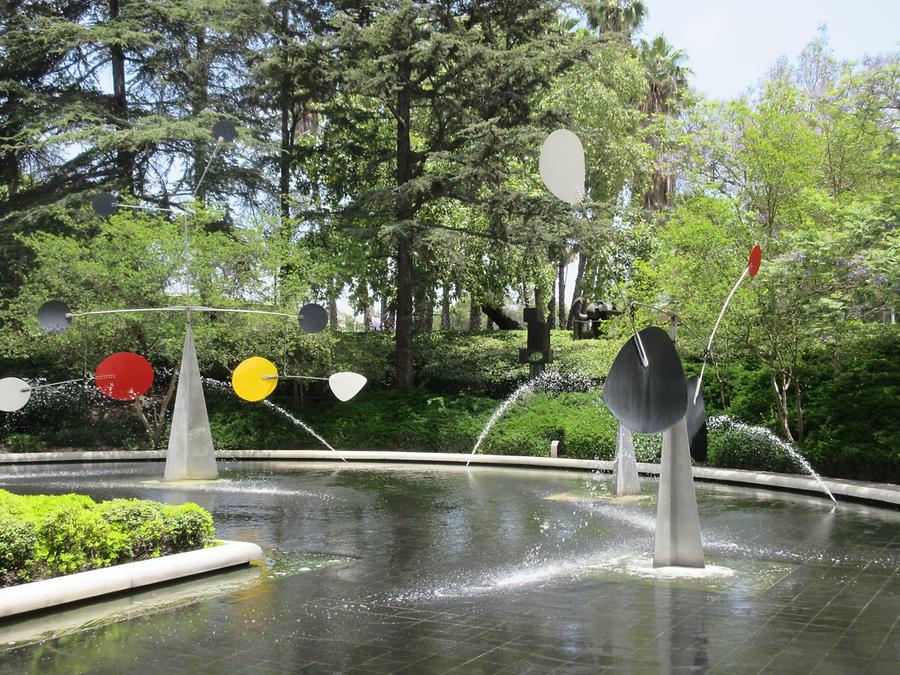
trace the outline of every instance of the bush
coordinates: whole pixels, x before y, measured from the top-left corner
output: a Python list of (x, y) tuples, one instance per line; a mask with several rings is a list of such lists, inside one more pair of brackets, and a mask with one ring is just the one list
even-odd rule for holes
[(163, 505), (154, 501), (135, 499), (115, 499), (98, 504), (98, 508), (103, 518), (120, 531), (125, 533), (127, 538), (122, 547), (125, 557), (135, 561), (159, 556), (166, 533), (166, 523), (163, 516)]
[(29, 568), (33, 563), (37, 546), (38, 536), (37, 530), (33, 524), (19, 519), (0, 510), (0, 587), (11, 585), (29, 580)]
[(40, 451), (46, 449), (47, 443), (41, 437), (26, 433), (14, 433), (7, 436), (6, 442), (11, 452), (15, 453), (34, 452)]
[(0, 586), (103, 567), (122, 562), (201, 548), (212, 542), (214, 531), (211, 515), (196, 505), (166, 506), (151, 501), (118, 499), (97, 504), (88, 496), (71, 494), (58, 496), (20, 496), (0, 489)]
[(212, 542), (214, 534), (214, 526), (210, 514), (194, 503), (188, 503), (178, 506), (163, 506), (161, 511), (162, 521), (162, 531), (161, 544), (164, 553), (171, 553), (201, 548)]

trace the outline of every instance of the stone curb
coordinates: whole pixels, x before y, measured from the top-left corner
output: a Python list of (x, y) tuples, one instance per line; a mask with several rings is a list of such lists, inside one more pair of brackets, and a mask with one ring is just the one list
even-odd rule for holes
[[(341, 456), (351, 461), (374, 462), (431, 463), (464, 465), (468, 462), (479, 465), (547, 468), (611, 472), (614, 464), (610, 461), (507, 455), (481, 455), (396, 451), (264, 450), (234, 450), (216, 452), (218, 460), (247, 460), (340, 461)], [(693, 467), (694, 478), (701, 480), (800, 492), (825, 496), (819, 484), (813, 479), (801, 475), (705, 467)], [(133, 461), (165, 461), (165, 451), (76, 451), (72, 452), (0, 453), (0, 464), (34, 464)], [(824, 482), (835, 497), (868, 502), (900, 508), (900, 485), (829, 478), (823, 478)], [(659, 475), (659, 464), (638, 463), (639, 472), (646, 475)]]
[(0, 618), (45, 609), (109, 594), (245, 564), (263, 557), (261, 548), (257, 544), (235, 541), (222, 541), (219, 546), (77, 573), (0, 589)]

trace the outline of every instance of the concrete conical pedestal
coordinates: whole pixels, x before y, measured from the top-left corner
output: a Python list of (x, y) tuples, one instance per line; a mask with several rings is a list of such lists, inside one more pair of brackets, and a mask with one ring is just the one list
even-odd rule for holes
[(663, 434), (662, 453), (653, 567), (676, 566), (698, 568), (705, 568), (701, 537), (700, 524), (692, 471), (686, 420), (682, 419)]
[(633, 439), (631, 430), (619, 424), (616, 453), (613, 471), (612, 491), (615, 496), (628, 496), (640, 494), (640, 484), (633, 444)]
[(164, 480), (169, 481), (189, 479), (216, 479), (218, 474), (200, 373), (191, 326), (188, 324), (185, 338), (165, 468)]

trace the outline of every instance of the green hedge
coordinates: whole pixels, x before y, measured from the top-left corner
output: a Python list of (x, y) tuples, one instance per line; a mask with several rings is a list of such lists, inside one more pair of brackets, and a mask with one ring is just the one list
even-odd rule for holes
[(213, 542), (214, 528), (210, 513), (193, 503), (178, 506), (164, 505), (153, 501), (133, 499), (118, 499), (96, 503), (88, 496), (72, 494), (57, 496), (37, 495), (21, 496), (0, 489), (0, 587), (205, 547)]

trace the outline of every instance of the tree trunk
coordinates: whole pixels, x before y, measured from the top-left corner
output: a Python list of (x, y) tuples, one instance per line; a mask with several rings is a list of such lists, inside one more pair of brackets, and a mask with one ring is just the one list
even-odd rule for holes
[[(412, 312), (413, 308), (412, 285), (414, 266), (412, 251), (411, 233), (402, 231), (398, 236), (397, 249), (397, 310), (395, 341), (396, 349), (395, 380), (400, 388), (410, 388), (414, 386), (414, 368)], [(413, 167), (410, 133), (411, 114), (409, 93), (404, 87), (397, 92), (396, 109), (397, 122), (396, 137), (396, 182), (398, 186), (403, 186), (411, 180)], [(405, 230), (415, 213), (407, 197), (401, 195), (398, 199), (395, 215), (398, 222)], [(408, 82), (411, 74), (411, 65), (405, 61), (399, 67), (400, 82)]]
[(441, 330), (444, 331), (451, 329), (451, 311), (450, 289), (448, 284), (444, 284), (442, 288), (441, 315)]
[(805, 428), (802, 403), (801, 388), (799, 378), (795, 377), (794, 383), (795, 408), (797, 419), (797, 441), (802, 442), (805, 435)]
[(395, 315), (390, 302), (386, 295), (382, 295), (380, 305), (381, 330), (386, 331), (393, 331), (395, 328)]
[(548, 326), (552, 329), (556, 327), (556, 284), (554, 283), (551, 287), (551, 296), (547, 310), (547, 320)]
[(481, 318), (482, 306), (477, 303), (474, 296), (470, 295), (469, 331), (476, 331), (481, 330)]
[(420, 285), (414, 293), (415, 300), (414, 307), (414, 321), (416, 332), (430, 332), (433, 327), (433, 306), (432, 289), (424, 286)]
[(363, 316), (364, 332), (371, 332), (374, 328), (374, 310), (372, 301), (370, 296), (367, 293), (363, 308)]
[[(292, 92), (290, 70), (287, 63), (283, 63), (279, 94), (280, 106), (281, 138), (279, 160), (279, 201), (282, 233), (286, 226), (286, 222), (290, 217), (290, 200), (291, 158), (294, 140), (293, 135), (293, 126), (291, 122), (291, 112)], [(288, 34), (290, 19), (290, 5), (288, 0), (281, 0), (281, 34), (280, 38), (282, 58), (286, 60), (289, 42)]]
[(328, 298), (329, 327), (332, 332), (339, 331), (338, 320), (338, 305), (337, 301), (343, 286), (338, 286), (337, 279), (332, 278), (329, 281)]
[(533, 296), (531, 290), (527, 284), (523, 284), (522, 291), (523, 302), (525, 308), (529, 308), (534, 307), (534, 303)]
[(587, 264), (588, 255), (585, 251), (579, 250), (578, 253), (579, 258), (576, 275), (573, 288), (573, 306), (569, 312), (566, 328), (570, 330), (573, 329), (573, 324), (574, 318), (572, 309), (574, 308), (574, 300), (582, 297), (582, 288), (583, 280)]
[(790, 383), (783, 387), (778, 380), (778, 374), (774, 364), (770, 364), (769, 375), (770, 373), (770, 381), (775, 395), (777, 412), (781, 428), (787, 441), (794, 444), (795, 440), (790, 428), (790, 422), (789, 418), (790, 414), (787, 398), (787, 393)]
[(564, 253), (559, 262), (558, 273), (558, 311), (559, 327), (562, 328), (566, 326), (567, 320), (567, 316), (565, 300), (566, 292), (566, 278), (567, 256)]
[[(201, 29), (195, 36), (196, 52), (194, 63), (189, 67), (193, 71), (193, 81), (191, 85), (192, 97), (191, 105), (193, 114), (197, 116), (207, 108), (208, 102), (209, 69), (206, 62), (205, 29)], [(207, 160), (206, 146), (207, 142), (205, 138), (194, 143), (193, 173), (193, 188), (196, 192), (196, 198), (201, 202), (205, 201), (206, 189), (200, 185), (200, 179), (203, 174)]]
[[(115, 43), (111, 48), (111, 65), (113, 85), (114, 112), (116, 119), (116, 124), (119, 129), (125, 129), (128, 125), (128, 108), (126, 88), (125, 62), (124, 51), (121, 45)], [(135, 154), (133, 150), (121, 147), (116, 150), (116, 165), (125, 187), (129, 192), (134, 193), (134, 182)], [(114, 21), (119, 15), (120, 0), (109, 0), (109, 12), (110, 20)]]

